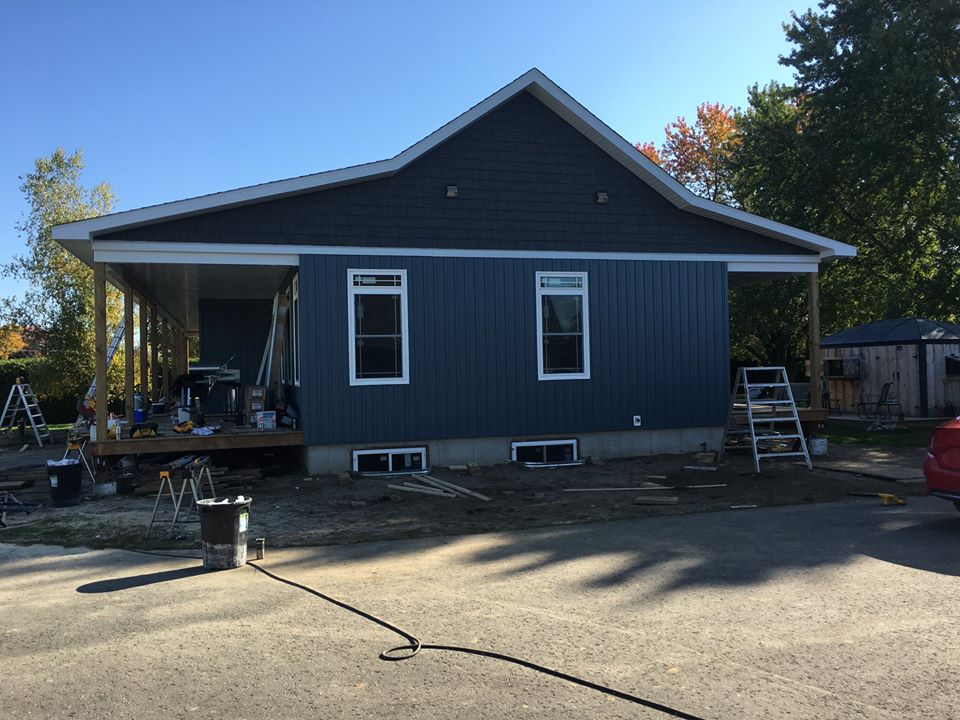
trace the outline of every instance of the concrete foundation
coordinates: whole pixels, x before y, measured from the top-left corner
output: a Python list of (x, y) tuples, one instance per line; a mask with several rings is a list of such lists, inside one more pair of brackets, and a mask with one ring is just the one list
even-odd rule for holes
[[(553, 438), (575, 437), (579, 440), (581, 457), (610, 458), (693, 452), (703, 449), (718, 450), (723, 440), (723, 427), (704, 427), (580, 433), (549, 436)], [(544, 436), (532, 437), (494, 437), (423, 440), (407, 440), (395, 443), (393, 447), (427, 446), (430, 464), (439, 466), (475, 463), (482, 465), (493, 465), (510, 460), (511, 441), (548, 439)], [(308, 473), (315, 474), (344, 472), (351, 469), (351, 451), (386, 446), (382, 443), (370, 445), (314, 445), (304, 447), (304, 464)]]

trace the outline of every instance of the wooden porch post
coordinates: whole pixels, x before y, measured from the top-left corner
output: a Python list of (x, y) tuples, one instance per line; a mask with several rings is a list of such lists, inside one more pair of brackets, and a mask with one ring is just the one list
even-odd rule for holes
[(124, 333), (124, 369), (125, 419), (131, 423), (133, 418), (134, 398), (134, 333), (133, 292), (130, 284), (124, 283), (123, 289), (124, 305), (124, 318), (125, 322)]
[(147, 306), (145, 298), (141, 297), (139, 304), (139, 349), (140, 369), (139, 376), (140, 392), (142, 407), (147, 408), (149, 405), (149, 370), (148, 345), (148, 317)]
[(158, 402), (160, 395), (158, 339), (158, 315), (156, 305), (150, 305), (149, 332), (150, 358), (150, 397), (153, 402)]
[(107, 348), (106, 325), (106, 279), (105, 264), (101, 262), (94, 262), (94, 298), (95, 320), (95, 377), (96, 381), (95, 396), (98, 436), (98, 441), (106, 439), (107, 398), (107, 380), (106, 357)]
[(170, 371), (169, 364), (170, 360), (169, 347), (169, 325), (165, 318), (161, 318), (159, 322), (159, 345), (161, 356), (160, 392), (163, 398), (169, 399), (169, 381)]
[(810, 272), (808, 276), (809, 358), (810, 366), (810, 392), (811, 408), (818, 409), (822, 407), (822, 395), (821, 391), (822, 373), (822, 352), (819, 344), (820, 338), (819, 280), (817, 272)]

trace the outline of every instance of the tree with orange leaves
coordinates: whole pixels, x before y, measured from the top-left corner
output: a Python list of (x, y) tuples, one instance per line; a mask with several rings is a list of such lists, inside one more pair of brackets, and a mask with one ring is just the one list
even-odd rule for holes
[(732, 177), (732, 163), (735, 152), (741, 141), (736, 124), (734, 109), (721, 104), (707, 102), (697, 107), (696, 122), (691, 126), (682, 115), (665, 127), (666, 140), (659, 150), (651, 142), (635, 144), (637, 149), (662, 167), (692, 191), (711, 200), (728, 203), (733, 202)]

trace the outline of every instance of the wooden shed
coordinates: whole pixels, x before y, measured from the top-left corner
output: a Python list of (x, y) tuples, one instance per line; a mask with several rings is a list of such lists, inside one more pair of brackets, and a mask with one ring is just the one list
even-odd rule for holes
[(960, 410), (960, 325), (918, 318), (903, 318), (862, 324), (821, 339), (824, 376), (831, 411), (840, 414), (856, 414), (861, 403), (876, 401), (882, 393), (884, 384), (890, 383), (889, 398), (898, 400), (899, 409), (894, 411), (908, 417), (938, 417), (948, 414), (952, 415)]

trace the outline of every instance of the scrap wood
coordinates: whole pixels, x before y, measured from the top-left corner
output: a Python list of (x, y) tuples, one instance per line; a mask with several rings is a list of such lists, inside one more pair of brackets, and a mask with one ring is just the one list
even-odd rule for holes
[(659, 505), (678, 504), (679, 500), (679, 497), (673, 496), (638, 496), (633, 500), (633, 504), (644, 505)]
[(413, 485), (411, 484), (398, 485), (394, 484), (388, 484), (387, 487), (391, 489), (419, 493), (433, 496), (456, 497), (451, 493), (445, 493), (434, 488)]
[(686, 465), (682, 467), (684, 470), (705, 471), (716, 471), (718, 466), (693, 465)]
[(468, 497), (467, 493), (462, 491), (458, 491), (448, 487), (431, 476), (422, 475), (424, 476), (414, 476), (419, 480), (428, 484), (436, 489), (442, 490), (451, 493), (455, 496), (460, 497)]
[(652, 490), (673, 489), (666, 486), (654, 483), (650, 483), (641, 486), (621, 487), (576, 488), (565, 488), (562, 492), (600, 492), (623, 491), (641, 491)]
[(427, 475), (414, 475), (414, 478), (426, 482), (431, 485), (437, 486), (438, 483), (440, 487), (456, 494), (464, 494), (481, 500), (487, 502), (491, 501), (489, 497), (445, 480), (438, 479)]
[(10, 480), (0, 481), (0, 491), (20, 490), (33, 485), (35, 481), (32, 479), (22, 479), (18, 480)]

